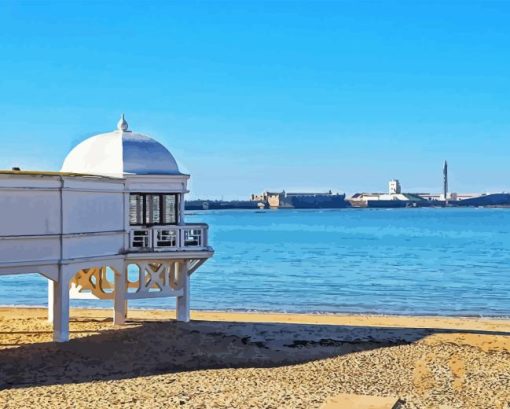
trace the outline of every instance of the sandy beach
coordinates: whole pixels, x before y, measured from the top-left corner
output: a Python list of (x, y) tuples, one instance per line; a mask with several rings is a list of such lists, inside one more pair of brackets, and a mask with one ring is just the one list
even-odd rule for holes
[(173, 311), (130, 311), (128, 324), (123, 327), (113, 328), (110, 310), (72, 309), (71, 342), (63, 344), (51, 343), (51, 326), (46, 322), (46, 309), (0, 308), (0, 408), (104, 408), (178, 408), (319, 408), (329, 398), (341, 393), (397, 397), (405, 401), (404, 408), (509, 408), (510, 397), (510, 320), (463, 318), (232, 313), (214, 312), (194, 312), (190, 323), (175, 322)]

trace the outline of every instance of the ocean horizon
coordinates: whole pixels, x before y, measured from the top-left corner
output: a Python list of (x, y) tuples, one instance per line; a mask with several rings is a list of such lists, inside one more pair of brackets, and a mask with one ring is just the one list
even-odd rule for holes
[[(197, 310), (244, 311), (343, 314), (426, 315), (510, 317), (510, 282), (507, 278), (510, 268), (510, 209), (479, 208), (449, 209), (424, 208), (423, 209), (247, 210), (190, 211), (187, 215), (187, 222), (204, 222), (209, 224), (210, 243), (215, 250), (215, 256), (191, 277), (191, 308)], [(37, 275), (13, 275), (0, 277), (0, 306), (47, 306), (47, 279)], [(129, 301), (130, 308), (157, 309), (174, 309), (175, 299), (170, 298)], [(113, 302), (96, 300), (71, 300), (71, 307), (110, 308)]]

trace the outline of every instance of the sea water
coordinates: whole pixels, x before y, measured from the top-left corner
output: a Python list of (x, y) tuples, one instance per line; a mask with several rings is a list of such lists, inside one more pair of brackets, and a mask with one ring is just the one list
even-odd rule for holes
[[(191, 282), (191, 309), (215, 310), (406, 314), (425, 315), (510, 316), (510, 209), (457, 208), (429, 209), (375, 209), (227, 211), (189, 212), (187, 222), (205, 222), (209, 224), (210, 243), (216, 254), (193, 274)], [(47, 280), (37, 275), (0, 277), (0, 305), (47, 305)], [(175, 299), (157, 299), (130, 301), (130, 307), (145, 308), (174, 308)], [(109, 307), (112, 301), (72, 300), (72, 306)]]

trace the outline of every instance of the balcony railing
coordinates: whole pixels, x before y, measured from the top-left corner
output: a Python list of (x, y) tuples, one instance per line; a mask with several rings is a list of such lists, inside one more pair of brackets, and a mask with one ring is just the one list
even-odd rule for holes
[(203, 250), (208, 249), (208, 224), (186, 224), (184, 225), (156, 226), (152, 227), (142, 227), (132, 226), (129, 232), (129, 251), (172, 251)]

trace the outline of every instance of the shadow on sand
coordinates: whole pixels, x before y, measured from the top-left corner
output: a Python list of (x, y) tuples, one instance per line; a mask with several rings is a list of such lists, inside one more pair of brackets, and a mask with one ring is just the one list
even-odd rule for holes
[(0, 349), (0, 389), (56, 384), (76, 383), (130, 378), (142, 376), (209, 369), (257, 367), (274, 367), (339, 356), (356, 352), (412, 343), (434, 333), (463, 332), (482, 334), (509, 335), (497, 332), (375, 327), (356, 327), (328, 325), (199, 321), (184, 323), (173, 321), (129, 321), (127, 327), (84, 336), (63, 344), (47, 343), (26, 344), (11, 348)]

